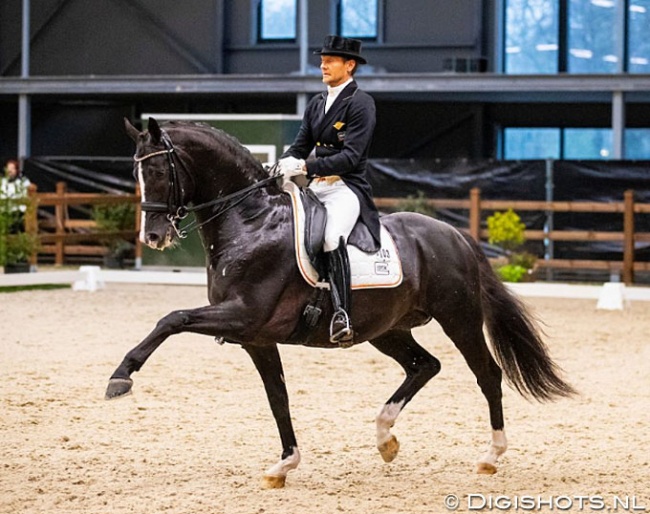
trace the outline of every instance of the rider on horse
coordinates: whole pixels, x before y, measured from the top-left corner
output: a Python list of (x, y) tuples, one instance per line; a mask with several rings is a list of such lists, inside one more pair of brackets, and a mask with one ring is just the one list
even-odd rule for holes
[[(322, 49), (313, 53), (321, 56), (322, 81), (328, 86), (327, 92), (314, 97), (307, 106), (300, 129), (293, 143), (279, 160), (279, 170), (287, 177), (306, 175), (310, 182), (310, 188), (326, 207), (327, 215), (324, 243), (325, 260), (335, 314), (330, 325), (330, 340), (347, 347), (355, 335), (350, 322), (350, 268), (346, 245), (348, 238), (358, 222), (364, 224), (371, 236), (370, 247), (376, 251), (380, 245), (380, 227), (378, 213), (373, 201), (371, 187), (366, 178), (367, 158), (375, 126), (375, 105), (372, 97), (358, 88), (353, 76), (359, 64), (366, 64), (366, 60), (360, 55), (362, 41), (331, 35), (326, 37)], [(315, 148), (315, 158), (308, 158)]]

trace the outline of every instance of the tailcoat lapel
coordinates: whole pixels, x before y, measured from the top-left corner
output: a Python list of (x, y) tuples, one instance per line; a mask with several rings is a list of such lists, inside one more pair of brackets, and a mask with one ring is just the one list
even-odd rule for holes
[[(325, 130), (336, 122), (341, 120), (341, 115), (347, 106), (350, 99), (355, 93), (358, 87), (355, 81), (353, 81), (340, 93), (328, 111), (314, 127), (313, 134), (316, 135), (316, 141), (320, 140)], [(325, 100), (327, 95), (323, 93), (323, 101), (319, 103), (320, 113), (324, 111)]]

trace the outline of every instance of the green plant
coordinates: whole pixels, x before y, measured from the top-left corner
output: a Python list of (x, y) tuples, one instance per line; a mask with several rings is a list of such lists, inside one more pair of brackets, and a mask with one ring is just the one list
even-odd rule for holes
[(512, 282), (514, 283), (521, 282), (528, 273), (528, 269), (523, 267), (519, 265), (510, 264), (506, 264), (497, 268), (496, 271), (501, 280), (505, 282)]
[[(4, 240), (4, 244), (0, 243), (0, 259), (0, 265), (14, 264), (27, 262), (32, 254), (37, 252), (40, 246), (38, 238), (28, 233), (21, 232), (16, 234), (8, 234)], [(4, 245), (4, 249), (1, 248)]]
[(37, 236), (23, 232), (23, 218), (26, 211), (36, 208), (28, 197), (13, 197), (3, 194), (0, 198), (0, 266), (4, 266), (28, 261), (29, 257), (39, 249), (40, 245)]
[(512, 252), (509, 256), (509, 260), (510, 264), (522, 267), (526, 269), (530, 269), (534, 268), (537, 260), (537, 256), (529, 252), (523, 251), (519, 252)]
[(489, 239), (489, 243), (497, 245), (507, 251), (513, 251), (522, 245), (525, 241), (525, 226), (518, 215), (511, 208), (504, 212), (496, 212), (491, 216), (487, 220)]
[(92, 212), (92, 218), (95, 222), (97, 231), (106, 235), (100, 241), (114, 251), (124, 251), (124, 249), (131, 247), (131, 243), (123, 239), (117, 232), (131, 230), (134, 228), (135, 213), (135, 206), (131, 203), (118, 203), (120, 204), (102, 205), (95, 205)]
[(418, 191), (417, 195), (409, 195), (398, 203), (397, 206), (398, 211), (409, 212), (414, 212), (428, 216), (433, 217), (435, 216), (435, 208), (428, 203), (428, 200), (422, 191)]
[(496, 212), (487, 219), (488, 231), (488, 241), (502, 248), (506, 255), (506, 263), (496, 264), (495, 271), (503, 282), (519, 282), (529, 277), (536, 264), (537, 257), (529, 252), (523, 251), (517, 251), (525, 242), (525, 226), (518, 214), (511, 209), (505, 212)]
[(128, 230), (133, 228), (135, 215), (135, 208), (133, 203), (124, 203), (105, 205), (98, 205), (94, 206), (92, 216), (98, 228), (103, 231), (115, 231)]

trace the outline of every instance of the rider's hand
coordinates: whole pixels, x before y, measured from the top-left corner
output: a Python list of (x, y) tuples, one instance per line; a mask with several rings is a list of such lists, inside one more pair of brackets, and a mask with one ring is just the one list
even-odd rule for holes
[(278, 162), (278, 166), (279, 170), (284, 176), (288, 178), (300, 175), (306, 175), (307, 173), (304, 159), (298, 159), (294, 157), (290, 156), (282, 159)]

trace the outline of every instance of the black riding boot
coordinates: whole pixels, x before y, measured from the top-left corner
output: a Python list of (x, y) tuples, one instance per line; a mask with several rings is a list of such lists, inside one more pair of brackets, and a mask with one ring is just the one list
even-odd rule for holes
[(330, 252), (326, 252), (328, 269), (328, 275), (334, 312), (330, 325), (330, 341), (344, 348), (352, 346), (354, 336), (349, 315), (351, 303), (351, 288), (350, 265), (345, 242), (341, 236), (338, 249)]

